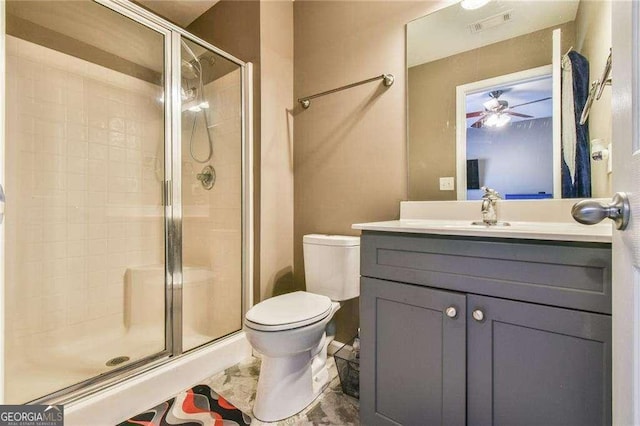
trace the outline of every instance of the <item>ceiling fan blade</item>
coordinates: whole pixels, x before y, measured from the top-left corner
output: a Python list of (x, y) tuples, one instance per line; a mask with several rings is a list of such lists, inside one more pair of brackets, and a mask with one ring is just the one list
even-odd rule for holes
[(506, 111), (505, 113), (513, 116), (524, 118), (533, 118), (533, 116), (519, 113), (514, 112), (510, 111)]
[(470, 127), (475, 128), (481, 128), (484, 126), (484, 122), (485, 118), (483, 117), (479, 120), (478, 120), (471, 125)]
[(544, 101), (552, 99), (552, 97), (545, 97), (547, 98), (542, 98), (537, 100), (531, 101), (516, 105), (510, 107), (510, 108), (514, 108), (526, 105)]
[(472, 118), (482, 116), (485, 114), (485, 111), (478, 111), (474, 112), (468, 113), (466, 115), (466, 118)]

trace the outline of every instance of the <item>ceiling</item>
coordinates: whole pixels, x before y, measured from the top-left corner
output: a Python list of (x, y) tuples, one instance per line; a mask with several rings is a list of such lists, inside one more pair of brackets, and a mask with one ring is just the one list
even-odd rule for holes
[[(525, 1), (510, 1), (494, 0), (483, 7), (475, 10), (465, 10), (457, 3), (411, 22), (407, 26), (407, 66), (411, 67), (460, 53), (574, 20), (580, 0), (546, 1), (533, 0)], [(511, 20), (495, 27), (487, 28), (479, 32), (471, 32), (470, 25), (491, 17), (499, 17), (507, 12), (511, 15)]]
[[(529, 102), (552, 97), (552, 77), (549, 76), (535, 80), (519, 83), (512, 83), (485, 89), (483, 91), (467, 95), (466, 100), (466, 109), (467, 113), (484, 110), (483, 103), (491, 99), (489, 92), (496, 90), (502, 90), (505, 92), (498, 98), (508, 102), (511, 111), (519, 113), (533, 116), (533, 118), (524, 118), (515, 116), (511, 116), (511, 122), (516, 122), (540, 118), (551, 117), (553, 110), (552, 100), (550, 99), (513, 108), (517, 105)], [(477, 117), (467, 119), (467, 128), (479, 119)]]
[(139, 4), (159, 15), (185, 28), (220, 0), (136, 0)]

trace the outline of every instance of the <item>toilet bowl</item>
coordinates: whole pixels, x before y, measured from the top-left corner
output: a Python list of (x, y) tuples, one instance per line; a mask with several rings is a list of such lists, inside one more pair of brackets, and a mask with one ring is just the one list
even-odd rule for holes
[(321, 316), (313, 315), (301, 316), (299, 321), (282, 324), (264, 325), (245, 319), (245, 330), (247, 338), (254, 349), (262, 355), (261, 371), (253, 411), (256, 418), (262, 421), (275, 421), (294, 415), (312, 402), (320, 393), (328, 382), (328, 373), (326, 369), (326, 348), (334, 336), (326, 337), (327, 325), (340, 305), (323, 296), (302, 292), (296, 292), (266, 300), (269, 301), (289, 303), (293, 306), (301, 302), (304, 306), (304, 301), (326, 304), (328, 308)]
[(246, 314), (244, 323), (247, 338), (254, 349), (262, 355), (261, 369), (253, 411), (254, 416), (260, 421), (269, 422), (281, 420), (302, 411), (321, 393), (328, 383), (329, 377), (326, 365), (328, 346), (334, 338), (333, 327), (329, 326), (335, 313), (340, 307), (339, 301), (350, 299), (359, 295), (359, 237), (320, 235), (305, 235), (303, 242), (307, 291), (299, 291), (270, 298), (252, 307)]

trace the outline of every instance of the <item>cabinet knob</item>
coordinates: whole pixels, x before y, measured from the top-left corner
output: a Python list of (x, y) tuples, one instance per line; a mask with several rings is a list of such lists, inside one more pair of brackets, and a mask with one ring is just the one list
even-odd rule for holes
[(446, 308), (445, 312), (447, 316), (451, 318), (455, 318), (457, 315), (457, 311), (455, 307), (453, 306), (449, 306), (451, 307)]
[(477, 309), (472, 312), (472, 316), (476, 321), (480, 322), (484, 320), (484, 312), (479, 309)]

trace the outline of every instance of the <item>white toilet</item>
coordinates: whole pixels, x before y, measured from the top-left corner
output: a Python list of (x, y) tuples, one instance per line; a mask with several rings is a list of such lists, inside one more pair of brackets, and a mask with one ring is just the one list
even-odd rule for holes
[(262, 355), (262, 364), (253, 412), (257, 419), (266, 422), (277, 421), (298, 413), (306, 407), (321, 393), (328, 381), (328, 373), (326, 365), (327, 347), (334, 337), (333, 327), (327, 327), (334, 314), (340, 307), (339, 302), (359, 296), (359, 275), (360, 237), (312, 234), (303, 237), (306, 288), (308, 292), (299, 291), (271, 298), (257, 304), (248, 311), (245, 318), (245, 329), (247, 337), (253, 348)]

